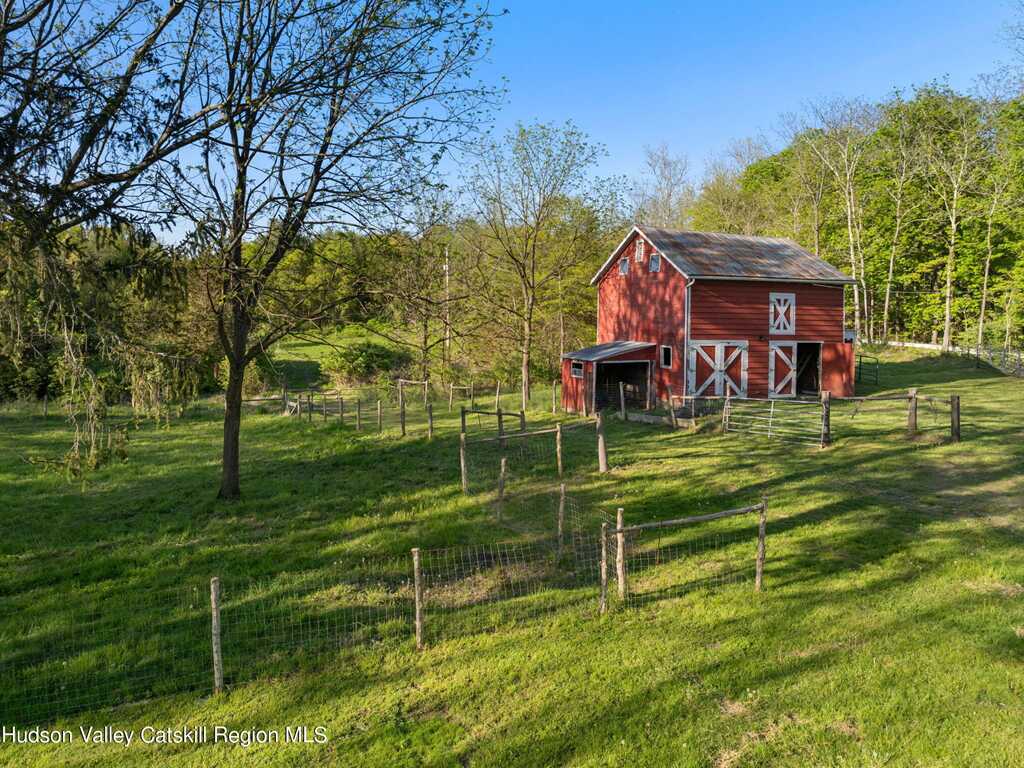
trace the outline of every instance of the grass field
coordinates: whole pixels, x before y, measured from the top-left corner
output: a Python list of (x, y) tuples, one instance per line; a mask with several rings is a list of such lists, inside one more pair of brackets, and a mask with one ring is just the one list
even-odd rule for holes
[[(1014, 766), (1024, 760), (1024, 383), (966, 361), (908, 352), (885, 352), (877, 392), (919, 387), (927, 394), (962, 396), (963, 444), (942, 441), (946, 415), (922, 407), (920, 439), (906, 439), (904, 406), (835, 409), (833, 447), (824, 451), (703, 430), (691, 433), (613, 421), (607, 424), (611, 473), (598, 476), (579, 458), (568, 485), (588, 509), (610, 511), (622, 505), (631, 521), (665, 519), (750, 504), (767, 495), (770, 505), (765, 591), (756, 595), (747, 583), (673, 596), (598, 617), (592, 600), (537, 614), (490, 631), (442, 638), (420, 653), (406, 634), (366, 647), (347, 648), (236, 684), (223, 696), (189, 692), (63, 718), (49, 727), (226, 725), (236, 727), (326, 726), (327, 745), (227, 746), (3, 746), (0, 763), (14, 766), (306, 766), (745, 766)], [(100, 607), (107, 620), (158, 620), (166, 604), (126, 597), (169, 594), (209, 579), (270, 579), (292, 571), (330, 574), (335, 564), (360, 551), (405, 558), (411, 548), (522, 540), (535, 535), (541, 519), (494, 518), (488, 493), (463, 497), (459, 488), (457, 417), (440, 412), (435, 440), (356, 434), (350, 426), (253, 414), (243, 423), (243, 501), (230, 505), (216, 502), (220, 427), (215, 406), (207, 404), (165, 429), (145, 426), (132, 434), (127, 463), (107, 466), (74, 485), (25, 463), (25, 456), (54, 456), (67, 447), (63, 423), (12, 409), (0, 412), (0, 517), (2, 536), (0, 649), (42, 635), (76, 599)]]

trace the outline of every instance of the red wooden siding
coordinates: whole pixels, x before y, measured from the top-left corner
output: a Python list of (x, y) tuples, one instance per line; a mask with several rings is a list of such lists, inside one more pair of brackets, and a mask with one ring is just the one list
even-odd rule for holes
[[(628, 275), (620, 275), (618, 261), (614, 262), (598, 282), (598, 316), (597, 343), (621, 340), (652, 342), (659, 346), (653, 353), (659, 362), (655, 366), (656, 396), (660, 399), (666, 399), (669, 393), (682, 394), (684, 381), (683, 371), (685, 308), (685, 278), (662, 257), (660, 272), (649, 272), (651, 245), (644, 241), (644, 260), (640, 264), (634, 260), (636, 235), (622, 251), (622, 257), (630, 259)], [(671, 346), (673, 350), (672, 368), (663, 370), (660, 366), (660, 345)]]
[[(852, 380), (846, 384), (847, 367), (846, 358), (852, 360), (852, 345), (843, 344), (843, 288), (798, 283), (719, 280), (697, 280), (691, 290), (691, 340), (748, 340), (748, 397), (764, 397), (768, 396), (769, 340), (823, 342), (822, 369), (823, 389), (828, 389), (838, 396), (852, 395)], [(796, 305), (794, 334), (772, 335), (769, 331), (769, 295), (773, 292), (794, 293)], [(851, 349), (845, 352), (835, 350), (844, 346)], [(832, 351), (826, 356), (826, 347)]]
[(822, 380), (821, 389), (839, 397), (846, 397), (853, 396), (855, 391), (855, 373), (854, 344), (842, 342), (830, 342), (822, 345)]
[(580, 413), (584, 412), (584, 404), (587, 391), (587, 382), (592, 381), (593, 363), (584, 362), (584, 378), (580, 379), (571, 377), (571, 359), (562, 359), (562, 392), (561, 401), (563, 410), (571, 413), (576, 412)]

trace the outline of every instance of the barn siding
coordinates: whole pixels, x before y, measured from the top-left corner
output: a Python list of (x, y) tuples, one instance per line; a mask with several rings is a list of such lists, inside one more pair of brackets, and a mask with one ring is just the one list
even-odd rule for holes
[[(765, 398), (768, 394), (769, 340), (823, 342), (822, 371), (823, 388), (832, 391), (838, 396), (852, 394), (852, 374), (846, 360), (852, 361), (852, 350), (845, 355), (837, 347), (853, 347), (843, 343), (843, 288), (807, 284), (779, 282), (698, 280), (692, 288), (691, 324), (693, 340), (748, 340), (748, 396)], [(769, 335), (769, 296), (770, 292), (786, 292), (796, 294), (796, 320), (795, 335)], [(823, 385), (827, 382), (837, 386), (835, 390)], [(824, 354), (827, 346), (831, 351), (829, 355)]]
[[(630, 272), (624, 276), (618, 274), (618, 261), (614, 262), (598, 282), (598, 316), (597, 343), (624, 340), (649, 342), (673, 347), (673, 369), (664, 369), (655, 364), (656, 397), (666, 400), (670, 392), (681, 395), (683, 389), (683, 359), (685, 339), (685, 278), (662, 257), (660, 272), (649, 273), (650, 244), (645, 242), (644, 263), (637, 263), (633, 260), (636, 234), (626, 245), (622, 253), (630, 259)], [(656, 360), (661, 352), (654, 350)]]
[(561, 401), (563, 410), (572, 413), (582, 413), (584, 409), (584, 403), (587, 389), (586, 384), (591, 378), (593, 371), (593, 364), (589, 362), (584, 362), (584, 379), (576, 379), (571, 376), (571, 359), (562, 359), (562, 392)]

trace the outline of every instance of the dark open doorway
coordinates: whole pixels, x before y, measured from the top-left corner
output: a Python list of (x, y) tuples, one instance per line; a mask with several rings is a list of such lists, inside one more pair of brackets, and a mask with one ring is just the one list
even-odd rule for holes
[(817, 342), (811, 343), (797, 343), (797, 395), (818, 395), (820, 391), (821, 344)]
[(619, 382), (623, 383), (627, 407), (640, 409), (647, 406), (649, 372), (650, 365), (647, 361), (632, 362), (597, 363), (595, 405), (598, 410), (606, 408), (617, 408), (619, 404)]

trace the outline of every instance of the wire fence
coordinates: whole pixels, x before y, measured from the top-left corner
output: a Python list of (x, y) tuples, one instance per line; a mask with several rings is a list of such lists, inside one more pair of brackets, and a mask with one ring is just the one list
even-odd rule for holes
[(975, 350), (975, 357), (978, 364), (984, 362), (997, 369), (1009, 375), (1024, 377), (1024, 352), (1020, 349), (1013, 349), (1006, 347), (998, 347), (986, 346)]
[[(244, 683), (315, 667), (344, 648), (417, 642), (418, 647), (525, 623), (569, 609), (598, 613), (601, 605), (637, 606), (694, 590), (733, 584), (749, 578), (750, 532), (742, 528), (707, 528), (684, 537), (657, 521), (621, 531), (625, 541), (619, 557), (613, 541), (619, 531), (609, 513), (584, 504), (560, 486), (532, 494), (513, 506), (512, 526), (524, 531), (517, 540), (414, 550), (403, 555), (356, 554), (314, 571), (283, 573), (273, 578), (193, 580), (173, 587), (134, 588), (115, 593), (98, 586), (62, 593), (58, 605), (27, 593), (6, 601), (13, 611), (0, 638), (0, 722), (29, 725), (85, 711), (186, 692), (214, 693)], [(623, 585), (622, 598), (600, 599), (611, 567), (614, 581)]]

